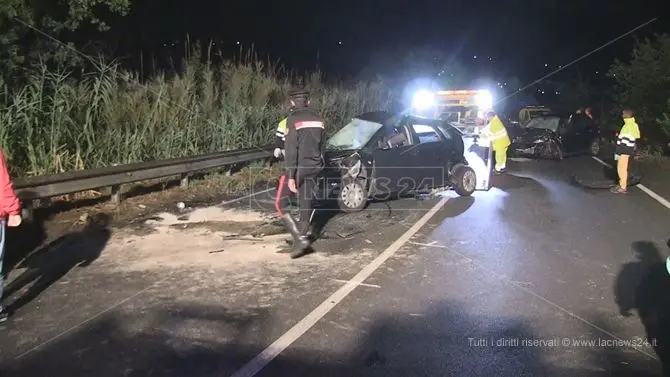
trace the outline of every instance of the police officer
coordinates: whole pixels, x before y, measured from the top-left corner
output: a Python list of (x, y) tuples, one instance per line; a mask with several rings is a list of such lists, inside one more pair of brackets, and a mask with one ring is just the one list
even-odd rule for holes
[(284, 146), (286, 130), (286, 123), (288, 118), (283, 118), (279, 123), (277, 127), (276, 134), (276, 139), (274, 153), (274, 157), (278, 159), (284, 155)]
[[(311, 109), (308, 91), (297, 89), (290, 93), (291, 114), (287, 117), (285, 136), (285, 173), (280, 179), (275, 206), (285, 225), (294, 238), (294, 250), (290, 253), (291, 258), (297, 258), (306, 254), (311, 244), (309, 234), (310, 223), (314, 210), (313, 205), (318, 174), (324, 169), (323, 146), (325, 135), (324, 123), (321, 117)], [(300, 218), (297, 222), (287, 210), (290, 204), (289, 193), (297, 193)]]

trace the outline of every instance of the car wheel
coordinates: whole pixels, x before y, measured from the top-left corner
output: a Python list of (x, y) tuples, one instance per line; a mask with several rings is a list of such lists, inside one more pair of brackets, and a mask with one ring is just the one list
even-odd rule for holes
[(555, 149), (554, 152), (554, 159), (561, 161), (564, 159), (564, 155), (562, 150), (559, 144), (554, 142), (553, 145)]
[(547, 158), (556, 160), (560, 161), (564, 159), (563, 151), (562, 150), (560, 146), (555, 140), (552, 140), (545, 144), (544, 151), (544, 156)]
[(344, 182), (343, 183), (337, 199), (339, 208), (344, 212), (358, 212), (366, 207), (368, 200), (368, 194), (364, 184), (365, 181), (359, 180), (352, 180)]
[(452, 178), (453, 186), (456, 193), (461, 196), (469, 196), (473, 194), (476, 188), (477, 183), (477, 179), (475, 171), (471, 167), (467, 166), (461, 166), (456, 169)]
[(597, 139), (596, 139), (592, 141), (589, 147), (589, 153), (593, 156), (597, 156), (600, 152), (600, 141)]

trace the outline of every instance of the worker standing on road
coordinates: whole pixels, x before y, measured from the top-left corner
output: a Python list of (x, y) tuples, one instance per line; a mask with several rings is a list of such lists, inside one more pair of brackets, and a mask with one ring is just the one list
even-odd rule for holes
[(500, 173), (504, 172), (506, 168), (507, 152), (509, 145), (510, 147), (511, 142), (506, 129), (502, 121), (493, 111), (489, 111), (486, 115), (487, 124), (482, 131), (481, 136), (491, 142), (494, 154), (495, 162), (495, 172)]
[(274, 157), (278, 159), (284, 155), (284, 148), (286, 129), (286, 123), (288, 118), (283, 118), (278, 124), (276, 132), (276, 139), (274, 153)]
[(640, 134), (639, 127), (635, 120), (633, 111), (629, 109), (624, 109), (622, 113), (624, 124), (618, 135), (614, 158), (617, 162), (617, 171), (619, 180), (619, 184), (611, 189), (612, 193), (627, 194), (628, 174), (629, 162), (631, 156), (634, 154), (637, 140), (640, 138)]
[[(285, 173), (280, 179), (275, 206), (285, 225), (294, 237), (294, 249), (290, 256), (296, 258), (305, 255), (310, 246), (311, 242), (309, 235), (310, 225), (314, 210), (313, 206), (317, 177), (324, 167), (323, 144), (325, 130), (323, 119), (310, 108), (310, 100), (308, 91), (294, 90), (290, 96), (292, 110), (286, 122), (285, 145)], [(289, 196), (290, 192), (297, 194), (300, 217), (298, 223), (287, 211), (290, 204)]]
[(6, 321), (8, 317), (8, 313), (3, 308), (2, 303), (2, 299), (4, 278), (2, 270), (3, 260), (6, 245), (5, 240), (5, 232), (6, 226), (12, 227), (16, 227), (20, 225), (22, 221), (21, 214), (20, 202), (13, 187), (8, 171), (4, 155), (0, 149), (0, 323)]

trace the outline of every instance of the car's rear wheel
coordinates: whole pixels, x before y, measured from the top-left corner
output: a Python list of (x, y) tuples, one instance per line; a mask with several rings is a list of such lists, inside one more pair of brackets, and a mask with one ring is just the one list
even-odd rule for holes
[(467, 166), (459, 166), (454, 172), (452, 179), (454, 190), (458, 195), (463, 196), (469, 196), (473, 194), (476, 188), (477, 183), (477, 179), (475, 171), (471, 167)]
[(594, 139), (591, 143), (589, 147), (589, 153), (593, 156), (597, 156), (600, 152), (600, 140), (598, 139)]
[(358, 212), (366, 207), (368, 200), (368, 194), (366, 189), (364, 180), (356, 179), (356, 180), (343, 181), (337, 199), (339, 208), (344, 212)]

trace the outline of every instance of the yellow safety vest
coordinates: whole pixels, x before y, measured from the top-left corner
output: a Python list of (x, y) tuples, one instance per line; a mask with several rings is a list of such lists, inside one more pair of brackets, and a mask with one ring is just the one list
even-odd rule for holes
[(284, 118), (284, 119), (280, 121), (277, 128), (276, 135), (279, 138), (283, 141), (285, 141), (285, 139), (287, 128), (287, 118)]
[(497, 115), (492, 118), (490, 122), (482, 131), (482, 135), (488, 139), (491, 140), (493, 149), (497, 150), (508, 147), (511, 143), (505, 127), (500, 119)]
[(639, 138), (640, 140), (640, 132), (638, 124), (636, 122), (634, 117), (624, 119), (624, 124), (618, 136), (616, 146), (616, 154), (615, 159), (618, 159), (618, 155), (621, 154), (633, 155), (635, 151), (636, 147), (636, 143)]

